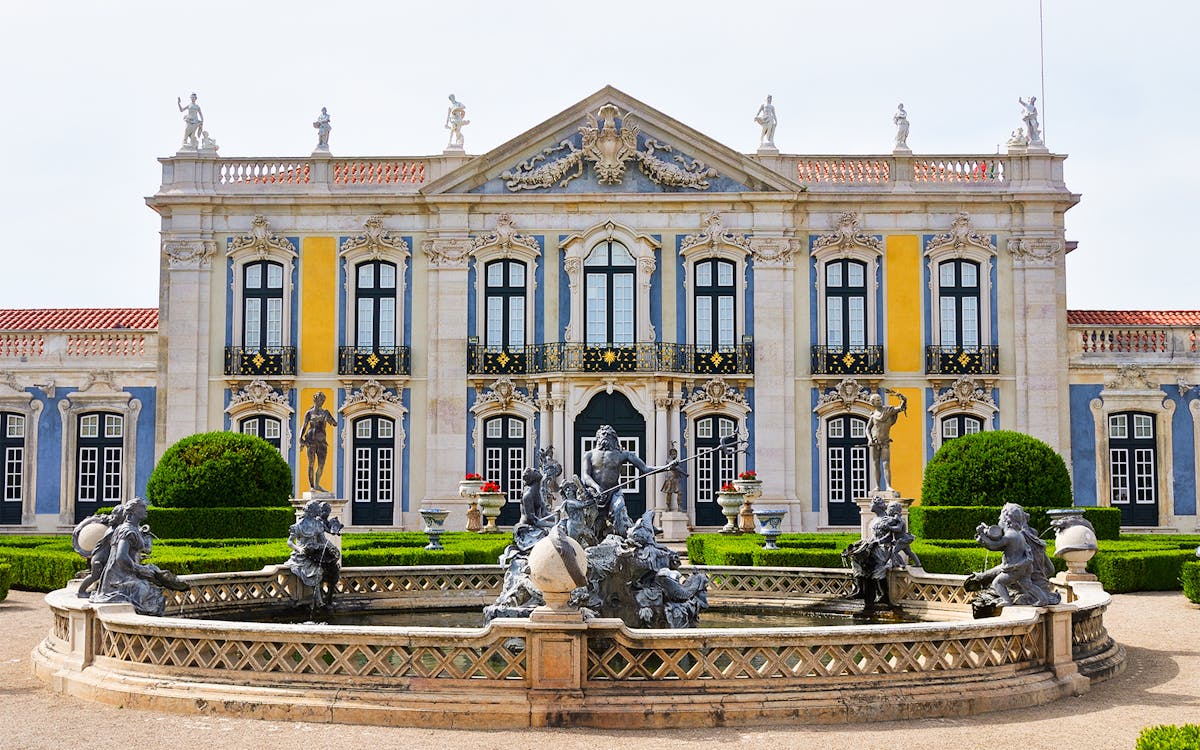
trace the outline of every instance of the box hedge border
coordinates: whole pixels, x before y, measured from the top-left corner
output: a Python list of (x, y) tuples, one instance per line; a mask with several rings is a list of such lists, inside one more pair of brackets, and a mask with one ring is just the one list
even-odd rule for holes
[(1183, 593), (1189, 600), (1200, 605), (1200, 561), (1193, 561), (1184, 562), (1181, 568), (1181, 578)]
[[(976, 527), (981, 523), (994, 524), (998, 522), (999, 508), (986, 506), (929, 506), (919, 505), (909, 509), (910, 532), (921, 539), (973, 539)], [(1120, 509), (1104, 507), (1085, 507), (1083, 516), (1093, 525), (1099, 540), (1115, 540), (1120, 538)], [(1054, 508), (1035, 506), (1023, 506), (1025, 511), (1030, 514), (1030, 527), (1042, 532), (1050, 528), (1050, 519), (1046, 512)]]
[(6, 563), (0, 563), (0, 603), (6, 599), (10, 587), (12, 576), (12, 566)]

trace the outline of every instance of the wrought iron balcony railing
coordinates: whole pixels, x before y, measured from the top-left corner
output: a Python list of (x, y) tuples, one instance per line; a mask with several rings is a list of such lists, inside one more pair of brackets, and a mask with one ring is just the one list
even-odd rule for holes
[(339, 355), (338, 374), (343, 375), (406, 376), (411, 374), (410, 348), (405, 346), (399, 347), (339, 347)]
[(825, 346), (811, 346), (812, 374), (827, 375), (883, 374), (883, 345), (874, 345), (857, 347)]
[(956, 346), (927, 346), (926, 351), (926, 372), (931, 375), (940, 374), (954, 375), (969, 374), (997, 374), (999, 370), (997, 346), (960, 347)]
[(225, 347), (224, 375), (239, 376), (243, 375), (266, 376), (279, 376), (294, 375), (296, 371), (296, 347)]
[(467, 368), (470, 375), (533, 374), (553, 372), (581, 372), (632, 373), (663, 372), (689, 374), (753, 374), (753, 344), (749, 342), (734, 346), (716, 349), (664, 342), (613, 344), (593, 344), (553, 342), (510, 348), (468, 343)]

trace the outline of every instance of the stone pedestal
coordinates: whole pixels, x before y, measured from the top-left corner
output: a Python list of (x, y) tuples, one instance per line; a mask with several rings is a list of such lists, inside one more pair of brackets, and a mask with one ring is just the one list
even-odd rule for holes
[(878, 496), (888, 502), (899, 502), (902, 506), (902, 515), (907, 529), (908, 523), (908, 511), (914, 500), (913, 498), (903, 498), (897, 493), (873, 491), (867, 498), (857, 498), (854, 502), (860, 507), (860, 534), (863, 539), (868, 539), (870, 523), (876, 516), (871, 510), (871, 504)]
[(685, 541), (689, 535), (687, 514), (680, 511), (662, 511), (659, 517), (658, 523), (663, 532), (662, 540), (670, 542)]
[[(330, 492), (321, 492), (305, 491), (300, 498), (293, 498), (289, 500), (295, 511), (297, 520), (303, 517), (303, 510), (309, 501), (316, 500), (329, 503), (331, 507), (330, 520), (337, 519), (345, 525), (349, 525), (349, 519), (345, 517), (347, 501), (336, 497)], [(340, 534), (326, 534), (327, 538), (340, 552), (342, 548), (342, 539)]]

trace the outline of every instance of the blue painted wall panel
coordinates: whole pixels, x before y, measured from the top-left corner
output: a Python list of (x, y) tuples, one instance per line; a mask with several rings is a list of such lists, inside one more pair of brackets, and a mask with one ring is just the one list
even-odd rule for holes
[(1175, 383), (1163, 384), (1163, 389), (1176, 406), (1171, 425), (1171, 441), (1174, 481), (1173, 493), (1174, 497), (1174, 514), (1179, 515), (1194, 515), (1196, 511), (1196, 487), (1195, 462), (1196, 448), (1194, 444), (1193, 416), (1188, 406), (1190, 399), (1180, 397)]
[(1089, 402), (1098, 397), (1102, 389), (1102, 385), (1070, 385), (1069, 390), (1072, 476), (1075, 504), (1081, 506), (1093, 506), (1097, 505), (1095, 425)]

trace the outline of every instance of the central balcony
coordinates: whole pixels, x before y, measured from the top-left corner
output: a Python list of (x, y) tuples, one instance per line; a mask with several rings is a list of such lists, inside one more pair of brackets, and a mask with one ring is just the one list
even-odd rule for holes
[(338, 375), (405, 376), (411, 375), (410, 347), (405, 346), (399, 347), (339, 347)]
[(870, 375), (883, 373), (883, 345), (874, 345), (857, 347), (827, 346), (811, 346), (811, 355), (812, 373), (818, 375)]
[(717, 349), (664, 342), (607, 344), (592, 344), (555, 342), (511, 348), (468, 342), (467, 369), (470, 375), (491, 375), (534, 374), (560, 372), (599, 373), (663, 373), (728, 375), (753, 373), (753, 344), (748, 341), (743, 344)]
[(296, 347), (225, 347), (224, 373), (228, 376), (288, 376), (296, 374)]
[(926, 351), (926, 373), (932, 375), (998, 374), (999, 370), (998, 355), (998, 346), (961, 347), (957, 346), (927, 346)]

